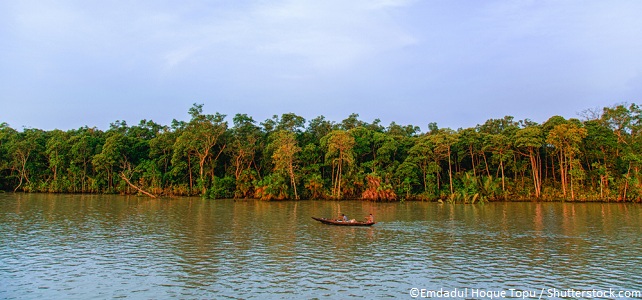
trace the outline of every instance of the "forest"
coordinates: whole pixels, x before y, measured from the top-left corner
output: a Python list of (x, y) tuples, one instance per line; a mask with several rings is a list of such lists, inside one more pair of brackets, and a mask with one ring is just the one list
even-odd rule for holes
[(87, 126), (69, 131), (25, 128), (18, 131), (6, 123), (0, 123), (0, 190), (10, 192), (140, 194), (152, 197), (199, 196), (212, 199), (237, 198), (270, 200), (321, 199), (360, 199), (372, 201), (438, 201), (464, 203), (531, 200), (556, 201), (617, 201), (638, 202), (642, 200), (642, 112), (638, 104), (619, 104), (601, 109), (586, 110), (577, 118), (552, 117), (541, 124), (508, 116), (501, 119), (491, 119), (473, 128), (441, 128), (431, 122), (426, 133), (416, 126), (393, 123), (385, 127), (378, 118), (371, 123), (362, 121), (353, 113), (339, 123), (320, 116), (308, 121), (292, 112), (276, 116), (259, 123), (246, 114), (236, 114), (228, 124), (227, 115), (203, 113), (203, 104), (195, 104), (189, 109), (190, 121), (173, 121), (168, 126), (145, 120), (132, 127), (123, 121), (114, 121), (106, 131)]

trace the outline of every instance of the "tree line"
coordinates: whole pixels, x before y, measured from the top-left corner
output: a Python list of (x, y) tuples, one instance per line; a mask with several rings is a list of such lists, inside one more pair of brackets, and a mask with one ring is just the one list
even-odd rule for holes
[(223, 114), (204, 114), (202, 103), (189, 108), (190, 121), (172, 121), (170, 126), (144, 120), (132, 127), (122, 120), (112, 123), (107, 131), (86, 127), (66, 131), (58, 130), (46, 131), (28, 128), (19, 131), (4, 123), (0, 123), (0, 190), (18, 192), (146, 194), (152, 196), (200, 196), (208, 198), (253, 198), (267, 200), (300, 199), (359, 199), (381, 201), (425, 200), (473, 203), (479, 201), (540, 199), (545, 200), (590, 200), (639, 202), (642, 198), (642, 114), (638, 104), (622, 104), (584, 112), (582, 119), (553, 116), (541, 125), (528, 119), (516, 121), (512, 116), (489, 120), (475, 127), (455, 130), (430, 123), (424, 134), (417, 126), (392, 123), (386, 127), (378, 119), (370, 123), (362, 121), (356, 113), (337, 123), (320, 116), (308, 121), (290, 112), (258, 123), (247, 114), (235, 114), (230, 125)]

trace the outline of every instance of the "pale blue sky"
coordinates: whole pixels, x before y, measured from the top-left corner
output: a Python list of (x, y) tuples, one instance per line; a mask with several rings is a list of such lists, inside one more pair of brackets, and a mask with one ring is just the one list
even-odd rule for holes
[(70, 129), (86, 125), (105, 129), (114, 120), (126, 120), (131, 126), (146, 118), (168, 126), (172, 119), (186, 120), (192, 103), (204, 103), (205, 113), (219, 112), (231, 116), (244, 112), (260, 122), (276, 114), (292, 112), (309, 120), (320, 115), (338, 122), (355, 112), (368, 123), (378, 117), (386, 125), (393, 122), (420, 126), (425, 132), (427, 123), (436, 122), (442, 127), (471, 127), (490, 119), (509, 115), (541, 122), (554, 115), (574, 117), (584, 109), (608, 106), (623, 102), (642, 102), (642, 1), (544, 1), (423, 1), (401, 0), (147, 1), (85, 1), (9, 0), (0, 2), (0, 122), (8, 122), (13, 128)]

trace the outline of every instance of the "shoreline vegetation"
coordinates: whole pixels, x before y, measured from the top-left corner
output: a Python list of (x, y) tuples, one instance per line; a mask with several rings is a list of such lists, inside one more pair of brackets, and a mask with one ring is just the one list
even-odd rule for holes
[(235, 114), (230, 125), (223, 114), (203, 114), (203, 104), (195, 104), (189, 109), (190, 121), (174, 121), (168, 126), (145, 120), (132, 127), (122, 121), (116, 121), (105, 131), (88, 127), (65, 131), (59, 130), (45, 131), (28, 127), (19, 132), (6, 123), (0, 123), (0, 190), (19, 192), (118, 194), (157, 196), (198, 196), (214, 199), (224, 198), (274, 200), (321, 199), (357, 199), (373, 201), (403, 201), (408, 200), (471, 203), (514, 200), (640, 202), (642, 198), (642, 109), (636, 104), (620, 104), (598, 110), (583, 111), (581, 119), (553, 116), (541, 125), (527, 119), (517, 121), (511, 116), (489, 120), (473, 128), (439, 128), (435, 122), (428, 125), (428, 132), (422, 133), (417, 126), (392, 123), (386, 127), (377, 119), (370, 123), (361, 121), (355, 113), (337, 124), (320, 116), (307, 122), (303, 117), (288, 113), (258, 123), (246, 114)]

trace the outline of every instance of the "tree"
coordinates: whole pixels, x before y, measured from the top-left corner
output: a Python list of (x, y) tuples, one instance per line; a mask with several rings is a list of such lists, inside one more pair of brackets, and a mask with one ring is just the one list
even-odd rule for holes
[(610, 181), (617, 172), (615, 167), (617, 158), (616, 152), (618, 147), (617, 142), (617, 137), (604, 121), (598, 120), (590, 120), (583, 123), (587, 131), (587, 135), (583, 143), (581, 151), (583, 154), (586, 165), (589, 169), (591, 178), (598, 177), (598, 182), (600, 194), (600, 199), (605, 199), (609, 193)]
[(304, 128), (305, 124), (305, 120), (304, 118), (293, 113), (286, 113), (281, 115), (280, 121), (278, 121), (277, 130), (284, 130), (298, 133)]
[(354, 148), (355, 142), (354, 137), (348, 132), (344, 130), (334, 130), (321, 139), (322, 144), (326, 149), (326, 162), (329, 161), (332, 166), (332, 197), (336, 199), (340, 198), (342, 194), (341, 187), (342, 178), (344, 171), (344, 167), (349, 167), (353, 165), (354, 161), (353, 146)]
[[(217, 113), (215, 115), (203, 114), (202, 104), (196, 104), (188, 111), (191, 116), (190, 121), (177, 139), (174, 149), (175, 149), (173, 161), (178, 161), (184, 155), (189, 157), (193, 156), (197, 159), (199, 167), (199, 179), (198, 184), (201, 189), (202, 195), (206, 195), (208, 186), (205, 175), (206, 167), (209, 166), (212, 180), (214, 176), (214, 164), (226, 146), (220, 138), (223, 136), (227, 129), (227, 122), (224, 121), (225, 115)], [(214, 148), (219, 145), (218, 149)]]
[(374, 132), (372, 138), (374, 151), (373, 164), (372, 168), (375, 173), (378, 165), (384, 172), (387, 166), (391, 166), (395, 160), (394, 156), (397, 151), (398, 145), (397, 141), (391, 134), (378, 132)]
[(150, 158), (153, 162), (154, 168), (158, 171), (160, 178), (160, 188), (175, 183), (175, 182), (171, 180), (171, 175), (173, 168), (171, 162), (174, 152), (174, 145), (177, 139), (178, 134), (175, 130), (171, 130), (170, 128), (165, 126), (160, 130), (162, 131), (149, 141), (149, 154)]
[(340, 125), (341, 129), (346, 130), (351, 130), (358, 127), (363, 126), (365, 126), (365, 122), (362, 121), (358, 119), (360, 114), (352, 113), (347, 118), (342, 121)]
[(384, 134), (381, 132), (377, 132), (363, 126), (359, 126), (350, 130), (350, 133), (353, 137), (355, 141), (353, 148), (353, 153), (355, 157), (355, 166), (366, 173), (372, 173), (376, 172), (377, 148), (374, 141), (374, 134)]
[(236, 114), (233, 120), (234, 126), (231, 131), (231, 138), (229, 150), (231, 157), (232, 168), (236, 185), (235, 197), (248, 197), (253, 194), (251, 188), (252, 181), (256, 179), (258, 172), (252, 169), (253, 166), (256, 167), (255, 157), (258, 150), (261, 146), (263, 142), (263, 137), (259, 127), (255, 125), (255, 121), (250, 117), (245, 114)]
[(514, 121), (514, 117), (510, 116), (506, 116), (502, 119), (489, 119), (482, 125), (477, 126), (478, 131), (483, 133), (490, 134), (502, 134), (513, 129), (517, 127), (518, 123)]
[(450, 191), (451, 195), (454, 194), (454, 188), (452, 166), (452, 146), (457, 143), (458, 139), (458, 135), (450, 129), (441, 129), (437, 133), (429, 135), (432, 142), (435, 146), (433, 151), (436, 158), (440, 159), (447, 159), (448, 163), (448, 174), (450, 187)]
[(280, 130), (275, 133), (272, 143), (267, 147), (273, 150), (272, 158), (274, 165), (274, 171), (277, 172), (287, 173), (290, 179), (290, 185), (294, 192), (295, 199), (299, 199), (296, 186), (295, 165), (296, 156), (302, 149), (298, 147), (294, 132), (286, 131), (287, 130)]
[(316, 143), (317, 144), (320, 142), (321, 138), (328, 134), (334, 129), (335, 125), (333, 122), (329, 121), (323, 116), (319, 116), (309, 121), (308, 126), (303, 134), (304, 138), (303, 137), (304, 144)]
[(92, 163), (97, 170), (106, 172), (107, 189), (109, 190), (114, 189), (114, 179), (120, 172), (131, 171), (132, 166), (130, 161), (131, 153), (131, 139), (120, 132), (117, 131), (112, 133), (106, 140), (101, 152), (93, 157)]
[(13, 137), (19, 133), (15, 129), (11, 128), (8, 124), (3, 122), (4, 123), (0, 123), (0, 189), (5, 188), (9, 189), (14, 187), (10, 184), (11, 171), (13, 168), (13, 156), (11, 150), (13, 142), (17, 141), (18, 138)]
[(481, 164), (482, 158), (485, 165), (485, 169), (488, 175), (490, 175), (487, 162), (485, 153), (483, 149), (484, 144), (484, 137), (489, 134), (477, 132), (479, 130), (472, 128), (467, 128), (459, 131), (459, 140), (462, 149), (465, 149), (465, 154), (462, 156), (466, 156), (470, 157), (471, 162), (470, 162), (474, 177), (477, 177), (477, 167)]
[(573, 186), (573, 179), (581, 176), (577, 169), (581, 167), (576, 159), (582, 139), (588, 134), (585, 128), (579, 127), (577, 124), (569, 123), (557, 125), (550, 131), (546, 140), (550, 144), (554, 146), (555, 150), (558, 154), (560, 174), (561, 182), (564, 196), (567, 197), (567, 187), (570, 179), (570, 185), (571, 199), (575, 200), (575, 196)]
[(489, 149), (493, 155), (493, 159), (499, 162), (499, 168), (501, 172), (502, 188), (503, 193), (506, 191), (505, 184), (505, 177), (504, 166), (507, 161), (513, 156), (512, 146), (508, 137), (502, 134), (490, 134), (485, 148)]
[(71, 179), (73, 192), (98, 192), (99, 188), (93, 172), (96, 169), (92, 162), (95, 155), (101, 152), (101, 148), (105, 141), (104, 132), (93, 128), (84, 127), (73, 131), (69, 141), (71, 147), (69, 158), (70, 159), (69, 172)]
[(293, 113), (286, 113), (281, 115), (281, 118), (277, 115), (273, 115), (273, 117), (261, 123), (264, 128), (264, 131), (268, 134), (274, 131), (279, 130), (284, 130), (298, 133), (304, 128), (305, 124), (305, 120), (304, 118)]
[(626, 171), (619, 184), (621, 186), (620, 199), (626, 200), (631, 190), (631, 185), (637, 186), (639, 190), (642, 186), (640, 178), (640, 170), (642, 167), (642, 140), (641, 130), (642, 128), (642, 111), (638, 105), (632, 104), (628, 106), (622, 104), (612, 107), (604, 108), (604, 112), (602, 116), (602, 121), (606, 123), (617, 137), (617, 144), (616, 153), (618, 169)]
[[(36, 160), (34, 156), (38, 155), (38, 152), (41, 152), (44, 145), (44, 131), (36, 129), (26, 129), (22, 132), (17, 134), (11, 135), (12, 138), (9, 144), (9, 152), (12, 153), (12, 159), (11, 166), (18, 174), (19, 181), (17, 186), (14, 188), (14, 192), (21, 188), (25, 184), (31, 184), (31, 175), (32, 171), (38, 171), (35, 166), (30, 166), (28, 165)], [(38, 176), (38, 172), (33, 172), (37, 174)], [(26, 188), (32, 188), (30, 186)]]
[[(428, 188), (428, 176), (431, 175), (435, 176), (437, 180), (436, 185), (439, 190), (439, 177), (438, 175), (441, 170), (438, 161), (438, 159), (434, 152), (434, 145), (430, 136), (424, 136), (419, 138), (412, 148), (410, 149), (409, 154), (406, 160), (416, 166), (421, 171), (422, 175), (421, 180), (423, 183), (424, 192), (429, 192)], [(436, 191), (429, 191), (432, 192)]]
[(604, 108), (602, 118), (609, 126), (617, 137), (619, 143), (627, 144), (627, 139), (631, 132), (632, 123), (633, 119), (631, 114), (632, 110), (637, 110), (637, 105), (631, 105), (630, 109), (623, 105), (616, 105), (618, 106)]
[(68, 169), (69, 163), (69, 158), (67, 157), (70, 152), (71, 145), (69, 143), (70, 133), (59, 130), (53, 130), (49, 135), (47, 140), (45, 153), (47, 157), (50, 169), (52, 173), (52, 179), (49, 185), (49, 191), (61, 192), (66, 191), (69, 187), (61, 183), (60, 175), (64, 170)]
[(530, 127), (522, 128), (516, 132), (514, 139), (514, 144), (521, 154), (529, 158), (534, 189), (536, 198), (540, 198), (542, 186), (541, 171), (541, 159), (539, 154), (539, 150), (542, 146), (544, 141), (541, 129), (539, 126), (532, 126)]

